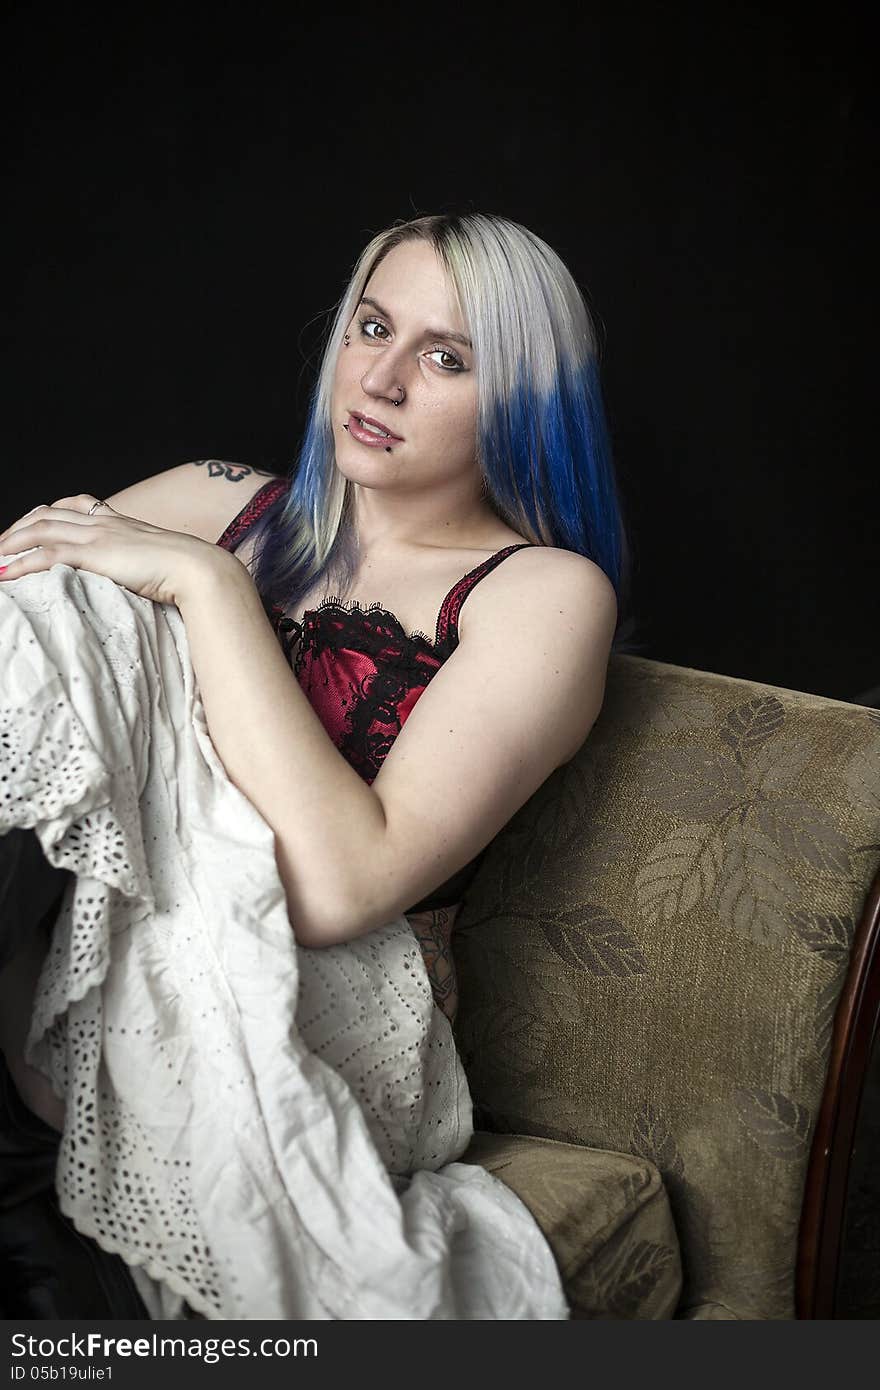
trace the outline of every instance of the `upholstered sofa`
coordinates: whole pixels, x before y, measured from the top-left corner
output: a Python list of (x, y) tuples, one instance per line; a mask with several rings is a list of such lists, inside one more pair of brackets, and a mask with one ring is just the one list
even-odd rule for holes
[[(575, 1319), (771, 1319), (834, 1316), (857, 1307), (859, 1316), (880, 1315), (880, 1085), (867, 1070), (880, 1003), (880, 711), (625, 654), (611, 658), (604, 709), (578, 756), (552, 776), (491, 844), (457, 921), (454, 946), (461, 987), (456, 1034), (475, 1102), (476, 1134), (464, 1160), (482, 1163), (517, 1192), (540, 1223), (558, 1260)], [(58, 1210), (53, 1181), (56, 1135), (22, 1107), (0, 1069), (0, 1255), (0, 1309), (5, 1317), (147, 1317), (124, 1264), (80, 1236)], [(14, 842), (25, 868), (0, 882), (0, 903), (10, 921), (49, 909), (58, 893), (30, 833)], [(18, 903), (12, 887), (31, 884)]]
[[(880, 1316), (878, 1077), (865, 1081), (880, 1002), (880, 711), (827, 698), (622, 654), (612, 656), (603, 711), (579, 754), (551, 777), (492, 843), (457, 922), (454, 945), (461, 990), (456, 1035), (474, 1098), (478, 1131), (464, 1160), (482, 1163), (517, 1192), (539, 1222), (555, 1252), (576, 1319), (783, 1319), (796, 1317)], [(846, 1216), (856, 1255), (840, 1259)], [(857, 1125), (863, 1144), (850, 1163)]]

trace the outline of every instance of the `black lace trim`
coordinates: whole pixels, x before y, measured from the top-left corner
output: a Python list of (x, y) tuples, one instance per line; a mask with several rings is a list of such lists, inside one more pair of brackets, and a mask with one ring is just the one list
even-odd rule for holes
[(401, 622), (393, 612), (387, 609), (377, 600), (363, 608), (357, 600), (347, 602), (336, 596), (328, 596), (321, 600), (316, 608), (309, 610), (304, 616), (319, 614), (331, 609), (343, 613), (349, 617), (379, 618), (385, 625), (394, 629), (400, 637), (410, 642), (420, 641), (434, 648), (438, 644), (425, 633), (418, 630), (408, 634)]
[[(328, 596), (321, 600), (316, 607), (306, 610), (301, 621), (283, 615), (283, 607), (274, 605), (272, 622), (289, 663), (294, 645), (299, 641), (300, 645), (295, 658), (294, 669), (298, 673), (301, 668), (304, 651), (312, 649), (319, 643), (330, 648), (346, 647), (372, 655), (386, 649), (390, 637), (403, 648), (424, 647), (439, 661), (443, 661), (443, 648), (448, 644), (432, 638), (420, 630), (408, 633), (395, 614), (376, 601), (364, 607), (355, 599), (347, 603), (337, 596)], [(341, 626), (335, 631), (323, 622), (320, 638), (314, 637), (308, 644), (304, 640), (309, 618), (321, 619), (326, 613), (339, 618)], [(380, 638), (383, 646), (364, 645), (371, 636)], [(415, 670), (424, 668), (415, 662)]]
[[(505, 547), (462, 576), (446, 595), (439, 611), (433, 639), (419, 629), (408, 633), (396, 615), (377, 600), (364, 607), (356, 600), (346, 601), (334, 594), (321, 600), (316, 608), (305, 610), (302, 622), (283, 616), (283, 609), (279, 604), (273, 607), (273, 625), (279, 634), (288, 660), (293, 644), (302, 638), (304, 622), (313, 616), (329, 612), (341, 614), (350, 619), (372, 618), (394, 631), (401, 640), (409, 644), (423, 644), (441, 661), (446, 659), (458, 641), (458, 616), (464, 600), (478, 581), (510, 553), (522, 548), (530, 548), (531, 543), (525, 542)], [(356, 636), (361, 629), (353, 626), (348, 632)]]
[[(301, 640), (303, 633), (303, 623), (283, 615), (285, 611), (281, 605), (274, 605), (269, 616), (288, 664), (292, 664), (291, 653), (296, 642)], [(293, 667), (296, 672), (299, 668), (299, 662)]]

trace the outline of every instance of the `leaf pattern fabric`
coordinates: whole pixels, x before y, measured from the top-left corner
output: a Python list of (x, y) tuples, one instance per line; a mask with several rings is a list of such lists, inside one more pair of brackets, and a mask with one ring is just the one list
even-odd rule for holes
[[(453, 944), (461, 993), (455, 1031), (482, 1129), (633, 1156), (654, 1166), (662, 1178), (681, 1249), (682, 1285), (676, 1316), (687, 1318), (792, 1318), (798, 1228), (805, 1175), (827, 1066), (834, 1015), (849, 962), (853, 934), (880, 857), (880, 719), (875, 711), (823, 697), (616, 653), (610, 661), (603, 711), (578, 755), (554, 773), (492, 842), (457, 920)], [(635, 1292), (651, 1261), (636, 1231), (626, 1254), (592, 1252), (588, 1317), (604, 1284), (606, 1316), (646, 1316)]]

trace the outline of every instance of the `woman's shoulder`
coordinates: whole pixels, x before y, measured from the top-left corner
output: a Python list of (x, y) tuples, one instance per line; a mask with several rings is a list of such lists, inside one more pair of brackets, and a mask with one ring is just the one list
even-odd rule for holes
[(522, 537), (507, 544), (523, 546), (508, 555), (491, 569), (475, 587), (462, 611), (471, 629), (495, 627), (510, 630), (511, 625), (527, 624), (533, 632), (543, 615), (563, 608), (568, 612), (589, 614), (593, 622), (599, 613), (609, 623), (616, 621), (617, 595), (611, 580), (600, 566), (582, 554), (558, 547), (524, 543)]
[(282, 481), (277, 474), (247, 465), (219, 459), (202, 459), (179, 464), (139, 481), (104, 499), (119, 512), (150, 524), (196, 536), (215, 544), (230, 524), (260, 489), (275, 480)]
[(533, 542), (509, 526), (502, 526), (487, 535), (483, 543), (487, 556), (491, 558), (507, 549), (515, 550), (515, 554), (505, 558), (504, 564), (498, 566), (499, 571), (504, 570), (507, 575), (518, 574), (529, 574), (532, 578), (538, 572), (558, 576), (564, 581), (566, 577), (577, 582), (578, 576), (601, 587), (603, 583), (613, 590), (610, 580), (600, 566), (583, 554), (560, 547)]

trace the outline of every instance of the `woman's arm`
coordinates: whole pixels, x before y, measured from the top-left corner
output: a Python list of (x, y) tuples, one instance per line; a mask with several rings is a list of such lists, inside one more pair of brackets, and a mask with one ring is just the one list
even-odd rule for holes
[(230, 523), (260, 489), (276, 475), (249, 466), (226, 461), (207, 459), (180, 464), (141, 480), (103, 499), (118, 512), (153, 525), (195, 536), (212, 543), (216, 542)]
[(429, 683), (397, 737), (372, 786), (364, 782), (333, 744), (285, 660), (248, 571), (226, 552), (182, 594), (179, 603), (212, 742), (229, 776), (275, 832), (278, 866), (296, 939), (305, 946), (320, 946), (355, 937), (396, 918), (473, 858), (558, 766), (577, 751), (600, 711), (616, 614), (615, 590), (597, 565), (572, 552), (538, 547), (512, 555), (475, 589), (462, 609), (459, 646)]

